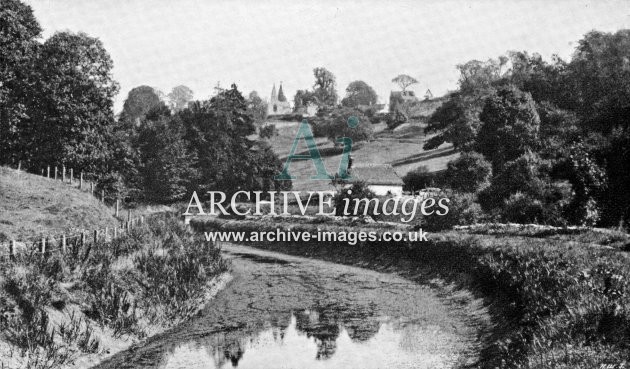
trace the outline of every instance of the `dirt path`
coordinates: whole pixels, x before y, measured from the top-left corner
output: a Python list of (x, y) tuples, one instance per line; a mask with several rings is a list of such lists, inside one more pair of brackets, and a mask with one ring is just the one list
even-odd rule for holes
[(447, 368), (475, 362), (477, 355), (477, 330), (458, 309), (448, 305), (430, 288), (393, 275), (328, 262), (297, 257), (235, 245), (225, 245), (224, 250), (226, 257), (231, 259), (234, 278), (197, 317), (188, 323), (151, 339), (139, 346), (116, 355), (97, 368), (228, 368), (237, 366), (241, 368)]

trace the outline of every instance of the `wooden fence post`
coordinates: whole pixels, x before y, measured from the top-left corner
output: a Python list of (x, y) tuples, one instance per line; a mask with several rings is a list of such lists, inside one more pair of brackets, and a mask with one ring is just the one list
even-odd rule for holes
[(71, 168), (70, 171), (70, 183), (72, 186), (73, 182), (73, 168)]
[(84, 232), (82, 230), (81, 235), (81, 247), (82, 249), (85, 245), (86, 237)]
[(9, 255), (12, 260), (15, 256), (16, 248), (16, 241), (12, 239), (9, 248)]
[(64, 164), (62, 167), (62, 182), (65, 182), (66, 178), (66, 169)]
[(41, 175), (44, 176), (44, 170), (42, 167), (41, 171)]
[(41, 246), (40, 251), (42, 254), (43, 255), (45, 254), (46, 250), (46, 238), (42, 238), (41, 242)]
[(98, 239), (98, 230), (94, 230), (94, 234), (93, 239), (94, 237), (94, 243), (97, 243)]
[(116, 199), (116, 204), (115, 217), (119, 217), (119, 206), (120, 202), (119, 199)]
[(18, 169), (17, 167), (18, 173), (21, 169), (21, 159), (18, 163)]
[(113, 237), (115, 240), (118, 236), (118, 227), (114, 227), (113, 230)]
[(50, 167), (48, 164), (47, 169), (47, 178), (50, 179)]
[(94, 184), (93, 182), (89, 183), (91, 184), (91, 194), (93, 197), (94, 193)]
[(104, 194), (104, 190), (101, 190), (101, 202), (105, 203), (104, 202), (104, 198), (105, 198)]
[(64, 233), (62, 236), (61, 247), (61, 251), (64, 255), (66, 252), (66, 247), (67, 249), (66, 242), (66, 237)]
[(131, 218), (130, 217), (130, 209), (128, 209), (127, 220), (129, 222)]
[(54, 179), (57, 180), (58, 178), (58, 168), (59, 167), (55, 166), (54, 175)]
[(83, 173), (81, 170), (80, 175), (80, 190), (83, 190)]

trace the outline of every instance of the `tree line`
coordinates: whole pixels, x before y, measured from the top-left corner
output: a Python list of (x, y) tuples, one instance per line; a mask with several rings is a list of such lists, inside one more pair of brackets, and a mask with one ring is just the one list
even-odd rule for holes
[[(440, 183), (463, 193), (471, 194), (485, 212), (496, 218), (509, 221), (616, 226), (627, 224), (630, 216), (630, 61), (630, 30), (621, 30), (615, 33), (591, 31), (580, 40), (570, 61), (563, 60), (556, 56), (548, 63), (539, 55), (519, 51), (485, 61), (473, 60), (457, 66), (460, 72), (459, 87), (429, 119), (427, 131), (436, 134), (423, 146), (432, 150), (447, 141), (464, 154), (450, 164)], [(416, 178), (422, 182), (423, 173), (416, 173)]]
[(266, 143), (248, 139), (255, 131), (254, 116), (245, 99), (235, 85), (221, 90), (209, 100), (191, 102), (192, 91), (184, 86), (178, 86), (168, 95), (169, 107), (154, 89), (144, 85), (132, 90), (119, 117), (114, 117), (113, 100), (120, 88), (112, 76), (113, 62), (101, 41), (82, 33), (58, 32), (41, 43), (41, 28), (29, 6), (17, 0), (5, 0), (0, 11), (0, 56), (2, 60), (0, 71), (0, 165), (14, 165), (21, 162), (23, 168), (39, 169), (48, 165), (69, 167), (94, 175), (100, 190), (105, 190), (108, 198), (120, 198), (130, 201), (171, 202), (183, 199), (192, 191), (219, 190), (227, 192), (242, 190), (267, 190), (287, 187), (291, 184), (273, 182), (272, 177), (281, 169), (279, 160)]

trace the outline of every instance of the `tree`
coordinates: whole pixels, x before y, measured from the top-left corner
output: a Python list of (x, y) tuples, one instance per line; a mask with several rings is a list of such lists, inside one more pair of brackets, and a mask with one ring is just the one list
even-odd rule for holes
[(183, 136), (183, 129), (181, 121), (177, 116), (172, 118), (167, 115), (157, 115), (155, 120), (146, 120), (140, 130), (137, 141), (139, 149), (141, 161), (140, 173), (142, 177), (143, 197), (150, 202), (169, 203), (184, 199), (188, 191), (188, 184), (191, 179), (192, 167), (194, 160), (188, 152)]
[(267, 117), (267, 103), (261, 99), (256, 91), (252, 91), (249, 95), (247, 102), (247, 110), (251, 113), (253, 118), (255, 122), (259, 123), (263, 122)]
[(436, 148), (445, 142), (451, 142), (456, 149), (467, 151), (472, 150), (480, 123), (476, 109), (472, 109), (471, 105), (467, 104), (466, 99), (459, 91), (449, 96), (447, 101), (442, 104), (430, 117), (425, 132), (437, 131), (439, 133), (427, 140), (423, 147), (426, 151)]
[(401, 74), (396, 77), (392, 79), (392, 82), (398, 84), (402, 91), (406, 91), (407, 88), (412, 85), (420, 82), (416, 79), (408, 75), (404, 74)]
[(194, 94), (192, 90), (186, 86), (182, 85), (174, 87), (168, 95), (168, 100), (171, 107), (173, 111), (177, 112), (183, 110), (187, 105), (193, 98)]
[(152, 109), (160, 105), (161, 101), (156, 90), (149, 86), (143, 85), (134, 88), (129, 91), (127, 98), (124, 103), (120, 119), (132, 125), (138, 125), (141, 119)]
[(298, 90), (295, 95), (294, 98), (294, 105), (295, 109), (303, 108), (308, 106), (311, 103), (315, 103), (315, 97), (313, 93), (307, 90)]
[[(372, 135), (372, 129), (369, 119), (359, 109), (341, 107), (330, 110), (321, 110), (314, 119), (312, 124), (315, 135), (328, 137), (335, 145), (339, 144), (338, 139), (342, 137), (350, 137), (354, 143), (371, 139)], [(359, 123), (356, 127), (351, 127), (348, 123), (349, 117), (356, 117)]]
[(16, 0), (3, 0), (0, 9), (0, 58), (2, 66), (0, 68), (0, 164), (6, 164), (16, 160), (28, 160), (31, 147), (24, 141), (23, 132), (24, 121), (28, 120), (28, 112), (29, 106), (38, 105), (32, 101), (35, 95), (34, 82), (39, 78), (36, 74), (35, 62), (40, 46), (36, 39), (41, 35), (41, 28), (35, 18), (31, 7)]
[(425, 188), (434, 186), (435, 179), (435, 174), (429, 172), (428, 167), (423, 165), (407, 173), (402, 179), (404, 183), (404, 189), (408, 191), (417, 191)]
[(445, 181), (451, 189), (460, 192), (467, 192), (472, 193), (476, 192), (489, 184), (492, 173), (492, 166), (481, 154), (474, 152), (464, 153), (458, 158), (447, 163), (447, 168), (444, 174)]
[(346, 97), (342, 99), (341, 104), (346, 107), (370, 106), (376, 104), (377, 100), (377, 95), (373, 88), (366, 83), (362, 81), (352, 81), (346, 89)]
[(480, 117), (482, 124), (476, 138), (476, 150), (485, 156), (492, 164), (494, 173), (499, 173), (506, 162), (513, 160), (529, 151), (535, 151), (538, 147), (538, 136), (540, 121), (534, 102), (529, 93), (525, 93), (512, 86), (508, 86), (498, 90), (496, 95), (492, 96), (487, 99)]
[(313, 70), (315, 81), (313, 88), (313, 95), (315, 100), (320, 107), (331, 107), (336, 105), (338, 97), (336, 90), (336, 82), (334, 74), (321, 66)]
[(43, 44), (41, 54), (36, 63), (41, 75), (38, 86), (38, 97), (39, 109), (32, 111), (33, 118), (30, 128), (34, 151), (33, 159), (36, 164), (63, 165), (96, 174), (111, 171), (107, 164), (112, 152), (109, 145), (113, 133), (112, 129), (114, 121), (113, 108), (113, 99), (118, 91), (118, 85), (112, 78), (111, 70), (113, 66), (112, 60), (100, 41), (83, 33), (60, 32), (54, 35)]

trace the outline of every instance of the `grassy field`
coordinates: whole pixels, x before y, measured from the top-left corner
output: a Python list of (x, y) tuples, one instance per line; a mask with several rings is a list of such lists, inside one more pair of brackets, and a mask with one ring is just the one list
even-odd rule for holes
[[(445, 144), (434, 150), (426, 151), (421, 147), (431, 136), (424, 133), (424, 123), (408, 123), (401, 126), (392, 131), (387, 129), (383, 122), (372, 126), (374, 133), (373, 141), (356, 144), (352, 150), (354, 165), (369, 164), (392, 164), (400, 177), (421, 166), (427, 166), (431, 172), (445, 169), (447, 162), (456, 158), (459, 154), (452, 150), (452, 146)], [(298, 128), (298, 122), (289, 122), (269, 120), (266, 124), (275, 124), (279, 134), (267, 140), (283, 162), (289, 153)], [(298, 178), (293, 183), (294, 190), (331, 190), (328, 181), (312, 181), (307, 179), (316, 172), (311, 161), (296, 161), (291, 164), (290, 174)], [(337, 173), (341, 154), (328, 154), (333, 147), (332, 142), (325, 138), (315, 138), (326, 167), (329, 173)], [(306, 147), (302, 141), (297, 152), (305, 151)]]
[(0, 167), (0, 242), (5, 242), (10, 239), (23, 240), (41, 236), (76, 233), (83, 229), (90, 230), (100, 228), (111, 227), (118, 224), (111, 209), (104, 205), (88, 192), (79, 191), (68, 184), (4, 167)]

